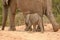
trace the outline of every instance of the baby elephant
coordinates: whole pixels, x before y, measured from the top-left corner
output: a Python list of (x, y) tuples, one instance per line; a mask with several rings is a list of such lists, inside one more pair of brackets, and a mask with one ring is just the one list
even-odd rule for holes
[(32, 24), (33, 26), (33, 30), (34, 32), (39, 30), (39, 31), (43, 32), (44, 31), (44, 27), (42, 25), (42, 17), (40, 16), (36, 13), (32, 14), (27, 14), (25, 19), (26, 29), (25, 28), (26, 31), (31, 30), (32, 30)]

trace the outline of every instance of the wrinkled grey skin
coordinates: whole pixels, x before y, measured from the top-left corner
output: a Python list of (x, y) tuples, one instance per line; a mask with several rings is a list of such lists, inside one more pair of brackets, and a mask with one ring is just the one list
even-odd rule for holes
[[(4, 27), (5, 27), (6, 21), (7, 20), (7, 15), (8, 15), (8, 7), (10, 9), (10, 30), (17, 30), (15, 29), (15, 12), (16, 12), (16, 8), (19, 8), (21, 12), (22, 11), (24, 15), (29, 14), (29, 13), (24, 13), (28, 11), (34, 12), (33, 13), (38, 13), (38, 15), (40, 15), (41, 17), (44, 17), (42, 15), (45, 15), (50, 21), (52, 23), (53, 29), (55, 32), (58, 31), (59, 28), (60, 28), (58, 23), (56, 21), (53, 15), (53, 13), (52, 13), (52, 0), (8, 0), (8, 2), (6, 3), (6, 1), (3, 0), (2, 2), (3, 2), (3, 20), (2, 20), (2, 30), (4, 30)], [(17, 5), (17, 1), (18, 1), (18, 5)], [(7, 4), (8, 3), (8, 4)]]
[[(42, 26), (42, 21), (41, 22), (42, 18), (37, 13), (34, 13), (34, 14), (27, 14), (25, 19), (26, 29), (25, 29), (27, 32), (28, 30), (32, 30), (32, 28), (31, 28), (33, 24), (33, 30), (35, 32), (35, 31), (40, 31), (43, 32), (44, 30), (43, 26)], [(37, 29), (38, 26), (41, 30)], [(30, 29), (31, 28), (31, 29)]]

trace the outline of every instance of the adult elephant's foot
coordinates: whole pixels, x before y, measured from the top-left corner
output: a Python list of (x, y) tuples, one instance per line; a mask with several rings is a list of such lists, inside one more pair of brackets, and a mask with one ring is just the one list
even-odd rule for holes
[(16, 31), (16, 30), (15, 26), (14, 28), (10, 28), (9, 31)]
[(57, 32), (59, 30), (57, 28), (53, 28), (54, 32)]
[(4, 30), (4, 28), (0, 29), (3, 30)]
[(58, 24), (57, 26), (53, 27), (54, 32), (57, 32), (60, 28)]
[(1, 29), (2, 30), (4, 30), (5, 26), (3, 25)]

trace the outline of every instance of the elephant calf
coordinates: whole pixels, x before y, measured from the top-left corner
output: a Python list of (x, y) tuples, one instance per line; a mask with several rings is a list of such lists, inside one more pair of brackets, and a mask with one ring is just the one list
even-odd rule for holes
[[(31, 26), (33, 25), (33, 30), (34, 32), (39, 30), (39, 31), (43, 32), (44, 30), (44, 29), (41, 22), (41, 17), (36, 13), (32, 14), (27, 14), (25, 19), (26, 29), (24, 30), (28, 31), (29, 29), (32, 30)], [(38, 26), (38, 27), (37, 28), (37, 26)]]

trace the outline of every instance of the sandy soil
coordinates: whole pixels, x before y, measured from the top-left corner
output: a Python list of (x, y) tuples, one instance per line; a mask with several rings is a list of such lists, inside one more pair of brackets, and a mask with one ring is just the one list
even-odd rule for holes
[(18, 30), (14, 31), (8, 31), (9, 27), (6, 27), (4, 31), (3, 32), (0, 28), (0, 40), (60, 40), (60, 30), (57, 32), (53, 32), (52, 25), (51, 24), (47, 24), (45, 25), (45, 29), (44, 33), (38, 32), (28, 32), (24, 31), (25, 25), (21, 26), (17, 26), (16, 29)]

